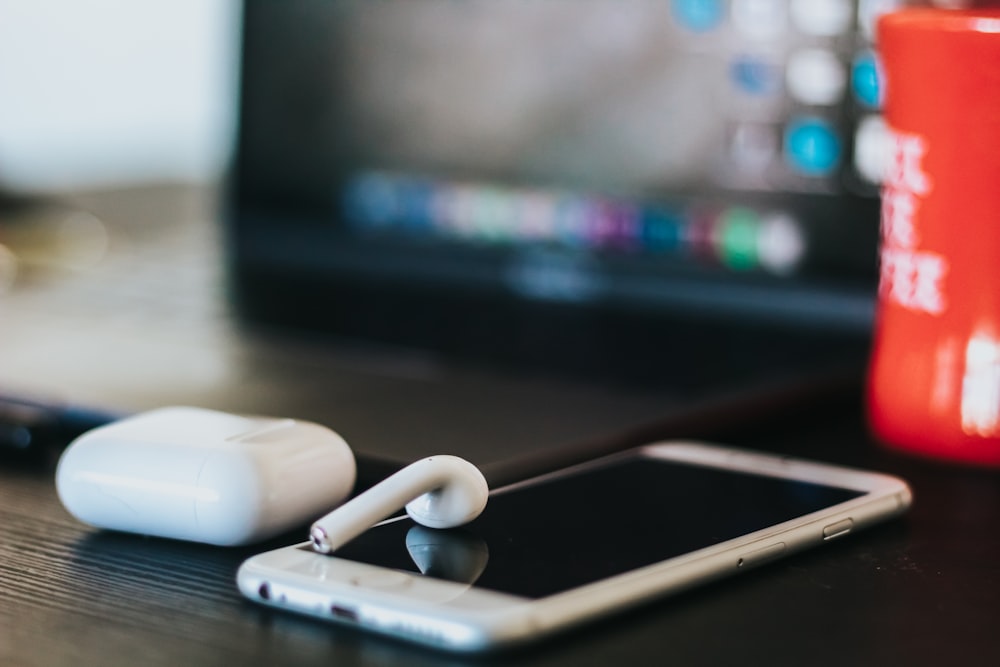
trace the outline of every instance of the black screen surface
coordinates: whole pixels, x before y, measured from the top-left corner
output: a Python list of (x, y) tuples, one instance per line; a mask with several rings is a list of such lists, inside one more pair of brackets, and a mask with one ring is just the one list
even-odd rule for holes
[(530, 598), (544, 597), (706, 547), (820, 510), (862, 495), (853, 490), (645, 458), (621, 458), (610, 464), (492, 496), (482, 516), (462, 528), (445, 531), (426, 529), (406, 519), (373, 528), (333, 554), (338, 557), (469, 583), (479, 587)]

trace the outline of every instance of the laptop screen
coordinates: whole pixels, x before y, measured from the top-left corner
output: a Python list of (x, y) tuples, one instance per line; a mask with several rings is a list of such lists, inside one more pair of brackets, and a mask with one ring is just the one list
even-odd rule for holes
[(248, 1), (245, 14), (240, 133), (232, 212), (237, 282), (245, 308), (270, 319), (297, 320), (365, 336), (436, 346), (434, 311), (451, 321), (482, 318), (504, 328), (545, 317), (598, 317), (613, 329), (616, 317), (636, 324), (691, 317), (864, 332), (870, 327), (876, 268), (879, 121), (876, 70), (862, 17), (850, 1), (596, 0), (349, 0), (273, 2)]

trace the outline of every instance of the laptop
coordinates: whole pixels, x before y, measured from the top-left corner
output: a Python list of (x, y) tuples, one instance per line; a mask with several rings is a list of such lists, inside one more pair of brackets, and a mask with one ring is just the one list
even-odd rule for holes
[(247, 1), (244, 5), (238, 135), (233, 168), (221, 192), (188, 188), (77, 195), (45, 215), (32, 231), (93, 217), (107, 242), (100, 262), (81, 270), (48, 269), (17, 283), (3, 298), (0, 390), (127, 412), (176, 403), (316, 420), (342, 432), (372, 475), (427, 454), (452, 453), (468, 457), (498, 483), (657, 437), (712, 435), (818, 397), (859, 378), (866, 360), (876, 284), (878, 107), (865, 67), (873, 58), (864, 15), (848, 3), (750, 3), (583, 0), (530, 3), (511, 0)]

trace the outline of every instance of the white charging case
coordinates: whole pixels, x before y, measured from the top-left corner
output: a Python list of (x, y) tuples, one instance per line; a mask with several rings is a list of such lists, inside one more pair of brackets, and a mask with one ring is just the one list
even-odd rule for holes
[(352, 491), (357, 469), (351, 449), (338, 434), (318, 424), (297, 420), (240, 416), (198, 408), (170, 407), (143, 413), (87, 432), (75, 440), (61, 456), (55, 475), (59, 498), (70, 513), (82, 521), (96, 527), (219, 545), (240, 545), (262, 540), (315, 519), (344, 501)]

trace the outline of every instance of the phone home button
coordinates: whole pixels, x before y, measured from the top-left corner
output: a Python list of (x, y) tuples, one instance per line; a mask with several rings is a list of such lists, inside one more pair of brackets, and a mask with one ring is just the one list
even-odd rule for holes
[(403, 572), (391, 571), (387, 571), (368, 573), (352, 577), (350, 580), (351, 585), (358, 587), (379, 589), (400, 588), (408, 586), (412, 583), (412, 576)]

